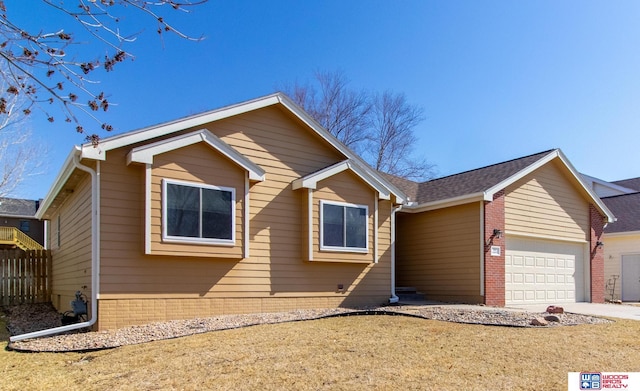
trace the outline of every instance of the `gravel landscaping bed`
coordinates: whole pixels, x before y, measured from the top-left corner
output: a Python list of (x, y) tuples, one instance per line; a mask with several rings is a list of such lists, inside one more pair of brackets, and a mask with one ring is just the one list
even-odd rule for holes
[[(550, 315), (545, 313), (520, 312), (484, 307), (462, 309), (451, 306), (416, 306), (402, 305), (360, 309), (349, 309), (343, 308), (333, 309), (299, 310), (286, 312), (219, 316), (177, 321), (159, 322), (107, 331), (92, 332), (86, 331), (75, 331), (53, 336), (14, 342), (8, 345), (8, 349), (36, 352), (58, 352), (98, 350), (185, 336), (212, 331), (230, 329), (255, 325), (317, 319), (332, 316), (376, 315), (406, 315), (429, 319), (461, 323), (518, 327), (535, 327), (530, 324), (533, 319)], [(37, 304), (16, 306), (5, 308), (8, 329), (11, 335), (16, 335), (61, 326), (60, 314), (49, 304)], [(589, 316), (565, 313), (556, 315), (558, 321), (549, 321), (547, 327), (555, 327), (568, 325), (609, 323), (611, 320)]]

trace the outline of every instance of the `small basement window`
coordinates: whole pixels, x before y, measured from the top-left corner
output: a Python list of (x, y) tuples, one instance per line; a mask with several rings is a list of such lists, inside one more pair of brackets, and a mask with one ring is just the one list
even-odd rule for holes
[(169, 241), (233, 245), (235, 241), (235, 189), (230, 188), (163, 179), (163, 241)]
[(367, 240), (368, 236), (368, 207), (365, 205), (357, 205), (327, 201), (320, 201), (320, 221), (321, 227), (320, 232), (321, 246), (321, 250), (353, 252), (368, 252)]

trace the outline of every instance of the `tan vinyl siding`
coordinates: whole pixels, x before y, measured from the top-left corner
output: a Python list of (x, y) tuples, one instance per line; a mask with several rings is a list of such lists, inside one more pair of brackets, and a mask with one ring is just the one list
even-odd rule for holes
[[(242, 258), (244, 207), (244, 192), (246, 172), (231, 161), (207, 145), (200, 143), (156, 156), (154, 160), (152, 171), (151, 212), (151, 253), (159, 255), (174, 255), (235, 258)], [(235, 189), (235, 244), (231, 246), (209, 244), (183, 243), (173, 243), (162, 240), (162, 179), (170, 179), (184, 181), (189, 183), (210, 185)]]
[(468, 204), (414, 214), (406, 213), (398, 213), (398, 232), (403, 233), (397, 237), (397, 287), (415, 287), (419, 291), (426, 294), (427, 299), (467, 302), (483, 302), (480, 293), (480, 260), (481, 256), (480, 229), (480, 203)]
[[(81, 291), (89, 298), (92, 290), (91, 283), (91, 196), (91, 176), (79, 171), (81, 178), (73, 193), (68, 196), (52, 217), (50, 227), (50, 238), (52, 257), (52, 303), (61, 312), (71, 310), (70, 301), (75, 299), (75, 291)], [(60, 231), (58, 231), (58, 219), (60, 223)], [(60, 239), (60, 246), (58, 246), (58, 234)]]
[[(288, 310), (296, 308), (326, 307), (381, 304), (388, 300), (390, 293), (390, 201), (381, 201), (379, 206), (380, 262), (376, 264), (306, 262), (304, 231), (306, 227), (306, 189), (292, 190), (292, 181), (345, 159), (321, 139), (277, 107), (269, 107), (182, 132), (206, 128), (266, 171), (266, 181), (252, 183), (250, 187), (250, 256), (246, 258), (211, 258), (194, 252), (193, 256), (159, 255), (144, 255), (145, 165), (136, 164), (126, 165), (126, 155), (134, 146), (111, 151), (102, 165), (102, 203), (103, 223), (100, 312), (99, 328), (110, 328), (151, 321), (221, 314)], [(244, 185), (237, 187), (236, 200), (241, 203)], [(215, 151), (208, 149), (214, 165), (219, 161)], [(366, 188), (368, 202), (373, 204), (373, 190)], [(237, 231), (236, 240), (239, 249), (244, 234)], [(154, 167), (159, 164), (159, 154), (154, 161)], [(175, 151), (180, 157), (186, 149)], [(345, 193), (347, 199), (358, 194)], [(338, 283), (344, 286), (343, 292), (338, 290)], [(119, 313), (111, 318), (111, 311)], [(195, 158), (197, 154), (186, 153)]]
[(512, 234), (536, 235), (559, 239), (587, 240), (589, 229), (589, 207), (587, 202), (563, 172), (559, 163), (553, 162), (543, 166), (510, 186), (506, 189), (505, 204), (505, 228), (507, 233)]
[(604, 272), (605, 290), (605, 300), (612, 299), (611, 295), (611, 291), (607, 286), (608, 282), (613, 286), (613, 276), (616, 275), (619, 277), (616, 282), (613, 300), (617, 300), (621, 299), (621, 268), (622, 256), (629, 255), (640, 254), (640, 232), (631, 232), (623, 234), (606, 234), (603, 236), (604, 248)]
[[(374, 254), (373, 250), (374, 236), (374, 213), (376, 193), (358, 177), (349, 171), (345, 171), (330, 178), (324, 180), (318, 184), (317, 188), (313, 193), (313, 203), (312, 207), (313, 213), (313, 260), (318, 261), (341, 262), (374, 262)], [(320, 201), (332, 201), (342, 203), (352, 204), (360, 206), (366, 206), (368, 214), (367, 221), (367, 231), (368, 235), (367, 240), (367, 253), (346, 252), (326, 250), (321, 250), (320, 235)]]

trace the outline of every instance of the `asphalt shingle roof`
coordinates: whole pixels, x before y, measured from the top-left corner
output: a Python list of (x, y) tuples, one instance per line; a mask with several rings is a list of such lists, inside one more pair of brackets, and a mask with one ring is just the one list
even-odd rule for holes
[(20, 199), (0, 197), (0, 215), (7, 216), (35, 216), (39, 203), (39, 201), (33, 200)]
[(636, 178), (633, 178), (622, 180), (611, 182), (614, 183), (614, 184), (639, 191), (640, 191), (640, 177)]
[(605, 229), (605, 233), (615, 233), (635, 231), (640, 231), (640, 192), (602, 198), (602, 200), (605, 204), (617, 218), (617, 221), (608, 225)]
[(452, 198), (482, 192), (489, 189), (543, 158), (555, 150), (549, 150), (543, 152), (460, 173), (419, 183), (385, 174), (386, 178), (406, 194), (410, 199), (420, 204)]

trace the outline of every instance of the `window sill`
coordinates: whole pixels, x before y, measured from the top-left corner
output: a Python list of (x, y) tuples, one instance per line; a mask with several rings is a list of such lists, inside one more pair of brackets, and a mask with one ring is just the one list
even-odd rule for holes
[(363, 254), (367, 254), (369, 253), (368, 248), (359, 248), (337, 247), (327, 247), (321, 246), (320, 249), (321, 252), (329, 252), (350, 253)]
[(163, 237), (162, 240), (163, 243), (186, 244), (203, 245), (220, 246), (231, 247), (235, 246), (235, 240), (226, 240), (212, 239), (210, 240), (198, 238), (193, 238), (171, 237)]

